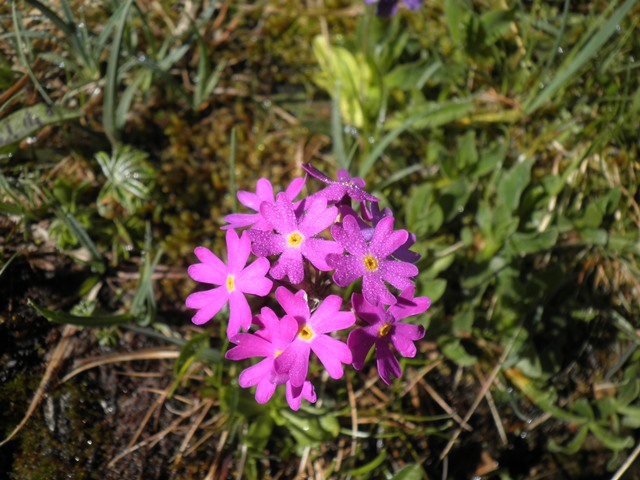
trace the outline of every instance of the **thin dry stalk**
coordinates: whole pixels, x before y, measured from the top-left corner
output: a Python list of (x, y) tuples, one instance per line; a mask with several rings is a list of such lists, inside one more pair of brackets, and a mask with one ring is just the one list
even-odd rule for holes
[(205, 479), (206, 480), (214, 480), (218, 465), (220, 461), (221, 454), (225, 444), (228, 437), (229, 432), (230, 431), (226, 430), (222, 432), (216, 451), (216, 456)]
[(42, 399), (49, 382), (55, 371), (68, 356), (71, 351), (70, 344), (70, 340), (73, 335), (78, 330), (76, 326), (68, 325), (64, 328), (61, 338), (52, 354), (51, 358), (40, 383), (33, 397), (25, 415), (18, 425), (15, 428), (0, 444), (1, 447), (10, 441), (24, 426), (32, 415)]
[(209, 411), (213, 404), (213, 400), (209, 399), (203, 400), (203, 407), (201, 412), (199, 416), (192, 422), (191, 427), (185, 436), (181, 445), (180, 445), (178, 453), (176, 457), (175, 463), (178, 464), (181, 462), (183, 455), (195, 433), (202, 423), (205, 417)]
[(152, 360), (173, 359), (178, 358), (180, 351), (171, 347), (164, 347), (162, 348), (148, 349), (130, 353), (119, 353), (86, 359), (81, 362), (85, 363), (68, 374), (62, 379), (62, 383), (87, 370), (100, 366), (108, 364), (144, 360)]
[(355, 455), (357, 444), (358, 418), (357, 410), (357, 406), (350, 376), (347, 376), (347, 389), (350, 407), (351, 409), (352, 435), (351, 445), (352, 455)]
[(448, 405), (444, 399), (432, 388), (427, 381), (421, 378), (420, 384), (435, 402), (462, 428), (468, 431), (472, 431), (474, 429), (458, 415), (452, 407)]
[(624, 474), (631, 466), (635, 461), (640, 454), (640, 443), (638, 443), (635, 448), (631, 454), (623, 464), (615, 473), (610, 480), (620, 480)]
[[(464, 418), (464, 422), (467, 423), (476, 410), (482, 400), (496, 378), (515, 343), (515, 341), (519, 335), (522, 329), (523, 322), (521, 321), (510, 340), (497, 363), (484, 383), (479, 393), (476, 397), (471, 407)], [(458, 428), (454, 433), (438, 459), (443, 460), (448, 454), (462, 432), (463, 428)]]

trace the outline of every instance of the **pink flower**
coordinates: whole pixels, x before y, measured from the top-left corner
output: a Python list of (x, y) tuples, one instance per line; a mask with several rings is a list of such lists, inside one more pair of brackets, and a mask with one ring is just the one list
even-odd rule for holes
[(230, 340), (237, 345), (227, 352), (225, 358), (232, 360), (241, 360), (254, 357), (265, 357), (262, 361), (242, 371), (239, 377), (239, 385), (243, 388), (256, 387), (255, 399), (258, 403), (264, 404), (271, 398), (277, 386), (285, 383), (287, 403), (294, 410), (298, 410), (303, 398), (313, 403), (317, 400), (312, 383), (306, 380), (302, 386), (294, 387), (286, 374), (279, 374), (275, 371), (274, 364), (275, 360), (288, 346), (295, 337), (298, 330), (298, 323), (291, 317), (286, 315), (280, 320), (271, 309), (264, 307), (259, 315), (255, 317), (256, 324), (263, 327), (254, 334), (242, 333), (235, 336)]
[(359, 202), (363, 202), (366, 200), (372, 202), (378, 202), (378, 198), (370, 194), (364, 190), (365, 182), (362, 178), (356, 177), (352, 178), (346, 170), (342, 169), (338, 170), (337, 175), (337, 180), (332, 179), (323, 173), (311, 164), (302, 164), (303, 169), (308, 173), (317, 179), (328, 185), (328, 186), (314, 195), (326, 198), (328, 203), (340, 203), (344, 197), (348, 197)]
[(218, 257), (205, 247), (197, 247), (194, 253), (201, 262), (190, 266), (188, 270), (189, 276), (195, 281), (220, 286), (214, 289), (193, 293), (187, 297), (186, 304), (187, 308), (199, 309), (191, 320), (198, 325), (205, 323), (215, 316), (228, 301), (230, 314), (227, 330), (228, 338), (234, 335), (242, 328), (246, 330), (250, 327), (252, 315), (245, 294), (264, 296), (270, 292), (272, 287), (272, 281), (265, 277), (270, 265), (268, 259), (260, 258), (245, 267), (251, 250), (250, 239), (245, 231), (240, 238), (234, 230), (228, 230), (226, 236), (228, 265), (224, 264)]
[(397, 378), (403, 374), (400, 365), (390, 349), (390, 343), (402, 357), (413, 358), (416, 354), (416, 348), (414, 342), (424, 337), (426, 331), (422, 326), (403, 323), (398, 321), (409, 316), (420, 314), (427, 310), (430, 305), (430, 299), (426, 297), (414, 298), (415, 286), (404, 290), (398, 298), (397, 303), (386, 310), (382, 305), (375, 306), (367, 302), (363, 296), (355, 293), (352, 296), (352, 305), (356, 314), (366, 325), (350, 332), (347, 342), (353, 356), (353, 365), (356, 370), (362, 369), (366, 358), (372, 346), (376, 345), (377, 366), (380, 377), (385, 383), (390, 384), (391, 374)]
[(280, 374), (287, 374), (293, 387), (299, 387), (303, 385), (307, 376), (310, 352), (313, 351), (325, 368), (330, 376), (335, 379), (343, 377), (343, 370), (342, 363), (351, 363), (352, 359), (351, 352), (345, 343), (339, 341), (326, 334), (331, 332), (344, 329), (354, 325), (355, 317), (353, 313), (349, 311), (340, 312), (342, 299), (335, 295), (328, 295), (314, 312), (310, 312), (305, 291), (298, 291), (295, 295), (282, 286), (276, 290), (276, 298), (287, 314), (297, 321), (297, 335), (283, 352), (275, 360), (275, 370)]
[(385, 286), (384, 281), (401, 290), (413, 286), (408, 277), (417, 276), (418, 270), (416, 266), (406, 262), (398, 261), (392, 257), (393, 253), (406, 243), (409, 233), (405, 230), (393, 231), (394, 217), (383, 217), (375, 226), (373, 233), (368, 241), (361, 230), (355, 217), (348, 214), (344, 219), (342, 225), (338, 224), (334, 225), (331, 230), (332, 235), (337, 242), (345, 248), (349, 255), (341, 255), (331, 254), (327, 256), (327, 263), (336, 270), (333, 276), (334, 282), (341, 287), (345, 287), (361, 277), (363, 278), (362, 289), (365, 299), (374, 306), (379, 303), (392, 304), (396, 302), (395, 296), (391, 294)]
[[(256, 229), (260, 230), (269, 231), (273, 228), (264, 218), (260, 213), (260, 207), (263, 202), (270, 204), (274, 204), (274, 195), (273, 188), (268, 179), (260, 178), (257, 183), (255, 193), (240, 190), (237, 194), (238, 199), (241, 204), (256, 212), (252, 214), (241, 214), (243, 213), (230, 214), (224, 217), (229, 224), (222, 227), (222, 229), (237, 229), (252, 226)], [(292, 201), (300, 192), (304, 185), (306, 177), (294, 179), (284, 193), (288, 199)]]
[(299, 284), (304, 279), (304, 269), (303, 258), (305, 258), (318, 269), (322, 271), (332, 270), (326, 262), (327, 255), (342, 252), (342, 248), (334, 241), (314, 237), (333, 224), (338, 212), (337, 207), (326, 208), (326, 200), (322, 198), (312, 199), (307, 199), (304, 206), (306, 209), (299, 219), (292, 203), (285, 193), (279, 193), (274, 204), (263, 202), (260, 208), (261, 213), (265, 220), (275, 229), (275, 233), (258, 230), (250, 230), (249, 234), (253, 244), (253, 252), (256, 256), (263, 257), (279, 254), (280, 256), (271, 269), (271, 274), (274, 278), (279, 280), (287, 276), (292, 284)]

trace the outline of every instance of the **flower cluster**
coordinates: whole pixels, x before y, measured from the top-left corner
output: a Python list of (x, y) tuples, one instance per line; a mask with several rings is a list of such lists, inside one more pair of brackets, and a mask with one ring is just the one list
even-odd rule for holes
[[(369, 352), (375, 344), (379, 376), (387, 384), (403, 373), (394, 351), (405, 358), (417, 355), (414, 343), (426, 333), (422, 326), (401, 322), (405, 318), (423, 313), (431, 306), (428, 297), (414, 297), (415, 289), (412, 280), (418, 273), (416, 263), (420, 256), (409, 249), (415, 242), (415, 236), (404, 230), (394, 228), (395, 219), (389, 209), (380, 210), (377, 198), (366, 191), (364, 181), (340, 170), (335, 181), (307, 163), (303, 167), (308, 174), (327, 185), (322, 190), (296, 201), (305, 184), (306, 178), (295, 179), (285, 191), (274, 195), (272, 184), (264, 177), (258, 181), (255, 193), (238, 191), (238, 201), (254, 213), (226, 215), (227, 264), (207, 248), (198, 246), (194, 251), (199, 262), (188, 268), (191, 279), (216, 287), (209, 290), (192, 293), (186, 300), (186, 307), (197, 310), (192, 320), (199, 325), (209, 321), (228, 303), (229, 315), (226, 334), (234, 346), (225, 354), (228, 360), (242, 360), (258, 356), (262, 360), (241, 372), (238, 384), (244, 388), (256, 386), (255, 399), (263, 404), (271, 398), (278, 385), (285, 384), (287, 402), (296, 411), (304, 399), (313, 403), (316, 399), (314, 387), (308, 379), (309, 364), (312, 352), (333, 379), (342, 378), (344, 364), (352, 364), (356, 370), (362, 369)], [(267, 305), (254, 315), (245, 295), (267, 297), (273, 290), (280, 315)], [(343, 309), (343, 298), (331, 293), (332, 286), (348, 287), (361, 279), (361, 288), (351, 295), (351, 308)], [(354, 327), (344, 343), (330, 334)], [(250, 254), (258, 258), (248, 264)]]

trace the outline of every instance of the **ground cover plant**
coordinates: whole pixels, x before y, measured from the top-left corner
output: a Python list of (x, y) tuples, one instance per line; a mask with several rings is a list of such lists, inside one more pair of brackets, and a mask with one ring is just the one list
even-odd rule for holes
[[(0, 470), (12, 479), (103, 478), (634, 478), (640, 474), (639, 279), (640, 231), (638, 139), (640, 101), (637, 1), (344, 1), (176, 2), (137, 0), (98, 2), (14, 0), (0, 4)], [(412, 334), (386, 342), (400, 323)], [(395, 275), (381, 275), (387, 261)]]

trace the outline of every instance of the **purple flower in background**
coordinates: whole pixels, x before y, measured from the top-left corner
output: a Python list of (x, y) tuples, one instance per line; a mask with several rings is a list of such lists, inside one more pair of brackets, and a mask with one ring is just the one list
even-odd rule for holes
[[(396, 14), (399, 0), (365, 0), (365, 4), (376, 4), (376, 15), (382, 17), (390, 17)], [(411, 10), (415, 10), (419, 9), (422, 2), (422, 0), (403, 0), (403, 2), (407, 8)]]
[(418, 270), (415, 265), (393, 259), (391, 255), (408, 240), (408, 232), (404, 230), (393, 231), (394, 217), (388, 217), (382, 218), (375, 227), (370, 240), (366, 240), (354, 216), (349, 215), (344, 218), (343, 225), (337, 224), (332, 227), (331, 232), (335, 240), (347, 251), (349, 255), (330, 254), (327, 258), (327, 263), (336, 270), (333, 276), (334, 282), (341, 287), (345, 287), (361, 277), (363, 278), (362, 291), (366, 300), (373, 305), (396, 303), (396, 299), (384, 285), (384, 280), (401, 291), (413, 285), (408, 278), (418, 275)]
[(268, 260), (264, 258), (259, 258), (245, 268), (251, 249), (251, 243), (246, 231), (240, 238), (234, 230), (227, 230), (226, 237), (228, 265), (224, 264), (218, 257), (205, 247), (197, 247), (194, 253), (201, 262), (190, 266), (188, 270), (189, 276), (195, 281), (220, 286), (214, 289), (193, 293), (188, 296), (185, 303), (188, 308), (199, 309), (191, 320), (198, 325), (202, 324), (212, 319), (228, 301), (230, 314), (227, 329), (227, 337), (235, 335), (241, 328), (248, 329), (251, 324), (251, 311), (244, 294), (251, 294), (261, 296), (267, 295), (271, 290), (273, 282), (266, 277), (270, 265)]
[(376, 345), (377, 366), (380, 377), (385, 383), (390, 384), (392, 374), (397, 379), (403, 374), (399, 363), (390, 348), (390, 343), (402, 357), (413, 358), (417, 352), (414, 342), (422, 338), (426, 334), (423, 326), (407, 324), (399, 321), (404, 318), (422, 313), (430, 307), (430, 299), (426, 297), (414, 298), (415, 286), (404, 290), (398, 298), (397, 303), (385, 310), (382, 305), (375, 306), (368, 303), (362, 295), (354, 293), (352, 297), (352, 305), (356, 314), (366, 325), (350, 332), (347, 343), (352, 352), (353, 358), (353, 365), (356, 370), (362, 369), (368, 353), (373, 345)]
[(286, 384), (286, 396), (289, 406), (294, 410), (298, 410), (303, 397), (313, 404), (317, 399), (311, 382), (305, 381), (303, 385), (298, 387), (292, 386), (286, 374), (278, 374), (274, 368), (274, 361), (287, 347), (296, 336), (298, 329), (298, 325), (295, 319), (286, 315), (280, 320), (270, 308), (264, 307), (255, 318), (257, 324), (263, 327), (254, 334), (242, 333), (235, 336), (230, 340), (237, 345), (226, 353), (225, 358), (232, 360), (242, 360), (254, 357), (265, 357), (260, 362), (242, 371), (239, 377), (239, 385), (243, 388), (256, 387), (255, 399), (258, 403), (264, 404), (271, 398), (278, 384)]
[(335, 379), (343, 377), (343, 370), (342, 363), (348, 364), (352, 362), (351, 352), (347, 345), (327, 335), (328, 333), (350, 327), (355, 323), (355, 315), (350, 311), (340, 311), (342, 299), (335, 295), (328, 295), (313, 313), (310, 312), (305, 291), (298, 291), (295, 295), (284, 287), (279, 287), (276, 291), (276, 298), (287, 314), (295, 319), (297, 323), (297, 336), (281, 355), (275, 359), (275, 370), (281, 374), (287, 374), (292, 387), (300, 387), (306, 382), (310, 352), (313, 351), (325, 368), (330, 376)]
[(293, 285), (302, 282), (304, 275), (303, 257), (310, 261), (315, 267), (322, 271), (328, 271), (332, 269), (326, 262), (327, 255), (341, 253), (342, 249), (335, 241), (314, 237), (333, 224), (338, 213), (337, 206), (326, 208), (326, 200), (322, 198), (308, 199), (305, 211), (299, 220), (296, 216), (294, 206), (285, 193), (279, 193), (274, 204), (264, 202), (261, 206), (260, 211), (265, 220), (274, 228), (276, 233), (257, 230), (252, 230), (248, 232), (253, 243), (253, 252), (256, 256), (263, 257), (280, 254), (280, 256), (271, 269), (271, 275), (278, 280), (287, 276)]
[[(252, 226), (256, 229), (268, 231), (273, 228), (264, 218), (260, 213), (260, 207), (263, 202), (270, 204), (274, 204), (274, 195), (273, 188), (268, 179), (260, 178), (257, 183), (256, 188), (256, 193), (241, 191), (237, 192), (237, 197), (240, 203), (250, 209), (256, 211), (256, 213), (250, 214), (245, 214), (239, 213), (227, 215), (224, 218), (228, 225), (223, 226), (222, 229), (237, 229)], [(292, 201), (300, 192), (304, 185), (306, 177), (294, 179), (284, 193), (288, 199)]]
[(302, 166), (305, 171), (315, 178), (321, 181), (329, 186), (318, 192), (315, 195), (326, 198), (328, 203), (338, 203), (346, 196), (359, 202), (369, 201), (372, 202), (378, 202), (378, 198), (368, 193), (364, 190), (365, 184), (364, 180), (358, 177), (350, 177), (349, 173), (343, 169), (338, 170), (337, 176), (337, 180), (333, 180), (319, 170), (311, 164), (303, 164)]

